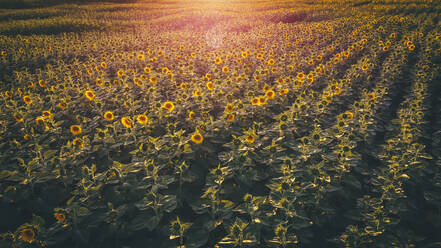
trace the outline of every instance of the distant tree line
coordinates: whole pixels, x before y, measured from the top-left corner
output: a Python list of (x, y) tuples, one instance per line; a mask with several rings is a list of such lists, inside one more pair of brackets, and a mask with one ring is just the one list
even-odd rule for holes
[(103, 2), (126, 3), (131, 3), (138, 2), (138, 0), (0, 0), (0, 9), (12, 9), (29, 8), (46, 7), (59, 4), (70, 3), (77, 3), (82, 4), (80, 3), (99, 2)]

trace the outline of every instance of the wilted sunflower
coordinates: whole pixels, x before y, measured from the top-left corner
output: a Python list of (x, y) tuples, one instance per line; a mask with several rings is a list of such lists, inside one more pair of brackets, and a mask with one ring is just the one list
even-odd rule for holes
[(197, 131), (191, 136), (191, 140), (197, 144), (199, 144), (203, 142), (203, 136)]
[(82, 131), (81, 126), (79, 125), (71, 125), (70, 128), (70, 132), (75, 135), (77, 135), (81, 133)]
[(57, 222), (61, 223), (65, 222), (66, 218), (65, 214), (63, 213), (54, 213), (54, 216), (57, 221)]
[(138, 124), (139, 122), (142, 126), (143, 125), (147, 124), (148, 120), (147, 116), (143, 114), (139, 115), (137, 117)]
[(121, 120), (122, 125), (127, 128), (131, 128), (132, 127), (132, 123), (130, 119), (128, 118), (130, 117), (122, 117)]
[(26, 228), (21, 230), (21, 234), (20, 238), (24, 241), (30, 243), (32, 243), (34, 241), (35, 237), (35, 232), (34, 230), (30, 228)]
[(108, 121), (112, 121), (114, 118), (114, 114), (110, 111), (108, 111), (104, 113), (104, 118)]
[(163, 103), (162, 107), (166, 109), (170, 112), (173, 111), (174, 107), (175, 107), (173, 103), (169, 101), (167, 101)]
[(88, 89), (85, 93), (85, 95), (89, 100), (93, 100), (95, 97), (95, 95), (93, 91), (89, 90)]

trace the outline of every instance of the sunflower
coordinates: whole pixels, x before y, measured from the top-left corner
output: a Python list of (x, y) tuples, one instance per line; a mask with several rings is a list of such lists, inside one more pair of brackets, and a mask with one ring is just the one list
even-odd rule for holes
[(166, 67), (163, 67), (161, 70), (161, 71), (163, 74), (167, 74), (169, 71), (170, 70)]
[(260, 98), (259, 96), (259, 105), (265, 105), (266, 103), (266, 98), (261, 96)]
[(32, 88), (33, 86), (34, 88), (34, 82), (33, 81), (29, 81), (28, 84), (28, 86)]
[(126, 127), (126, 128), (130, 128), (132, 127), (132, 123), (130, 119), (127, 117), (122, 117), (121, 120), (122, 125)]
[(164, 55), (164, 52), (162, 50), (158, 50), (157, 54), (159, 58), (160, 57)]
[(5, 91), (5, 93), (4, 93), (6, 97), (12, 98), (12, 95), (10, 91)]
[(28, 134), (25, 134), (24, 136), (24, 140), (31, 140), (32, 138), (32, 136)]
[(78, 138), (75, 138), (72, 142), (73, 145), (80, 148), (84, 147), (84, 143), (83, 143), (82, 139)]
[(45, 87), (46, 85), (44, 81), (43, 80), (39, 80), (38, 83), (40, 87)]
[(366, 71), (368, 68), (368, 66), (367, 65), (363, 65), (361, 68), (362, 71)]
[(279, 92), (279, 95), (284, 95), (289, 93), (289, 89), (285, 88), (283, 90), (282, 88)]
[(346, 111), (343, 115), (343, 117), (344, 119), (349, 121), (353, 119), (353, 115), (354, 116), (352, 112), (348, 111)]
[(148, 74), (152, 72), (151, 71), (150, 67), (146, 66), (144, 69), (144, 72)]
[(51, 117), (52, 115), (52, 113), (51, 112), (47, 110), (48, 111), (43, 111), (42, 113), (43, 115), (42, 116), (46, 119)]
[(192, 111), (191, 110), (188, 114), (188, 118), (191, 119), (193, 119), (195, 115), (196, 114)]
[(102, 68), (107, 68), (107, 63), (105, 62), (101, 62), (101, 64), (100, 64)]
[(251, 102), (253, 104), (251, 105), (255, 105), (253, 106), (259, 105), (259, 98), (258, 97), (254, 97)]
[(231, 122), (235, 119), (235, 115), (233, 114), (229, 114), (227, 117), (227, 121), (230, 122)]
[(45, 122), (43, 117), (37, 117), (35, 121), (37, 125), (43, 125), (44, 123)]
[(302, 72), (299, 72), (296, 77), (298, 78), (296, 79), (303, 80), (305, 76), (306, 75)]
[(35, 232), (34, 230), (30, 228), (26, 228), (21, 230), (21, 234), (20, 238), (24, 241), (30, 243), (32, 243), (34, 241), (35, 237)]
[(197, 90), (194, 90), (192, 93), (193, 96), (197, 97), (202, 95), (201, 91)]
[(120, 77), (122, 77), (124, 75), (124, 71), (121, 69), (120, 68), (117, 72), (117, 76)]
[(173, 111), (174, 107), (175, 107), (173, 103), (169, 101), (167, 101), (163, 103), (162, 107), (166, 109), (170, 112)]
[(229, 113), (233, 112), (234, 108), (232, 104), (227, 104), (227, 106), (225, 108), (225, 112)]
[(215, 63), (219, 65), (220, 64), (223, 62), (221, 58), (220, 57), (216, 57), (215, 59)]
[(272, 66), (272, 65), (276, 64), (275, 63), (274, 59), (269, 59), (267, 62), (267, 64)]
[(112, 121), (114, 118), (114, 114), (110, 111), (108, 111), (104, 113), (104, 118), (108, 121)]
[(27, 95), (23, 97), (24, 102), (28, 105), (32, 103), (32, 98), (29, 96)]
[(246, 142), (251, 143), (252, 143), (256, 140), (255, 139), (254, 135), (251, 134), (247, 135), (246, 140), (245, 138)]
[(138, 54), (137, 56), (138, 60), (142, 61), (145, 60), (145, 55), (143, 54)]
[(211, 91), (214, 89), (213, 83), (210, 81), (209, 80), (206, 84), (207, 89)]
[(155, 76), (151, 76), (153, 77), (150, 77), (149, 81), (154, 84), (157, 83), (157, 78)]
[(269, 99), (273, 99), (275, 95), (275, 92), (271, 89), (265, 92), (265, 96)]
[(228, 73), (229, 72), (229, 68), (226, 66), (225, 65), (222, 69), (223, 74), (224, 73)]
[(181, 83), (179, 87), (183, 90), (185, 90), (187, 87), (188, 86), (184, 83)]
[(77, 135), (81, 133), (82, 131), (81, 126), (79, 125), (71, 125), (70, 128), (70, 132), (75, 135)]
[(143, 114), (137, 116), (137, 120), (139, 124), (143, 125), (147, 124), (148, 120), (147, 116)]
[(65, 222), (66, 218), (65, 214), (63, 213), (54, 213), (54, 216), (56, 220), (60, 223), (61, 223)]
[(22, 122), (23, 120), (23, 116), (22, 115), (18, 113), (14, 113), (13, 116), (16, 120), (18, 122)]
[(66, 108), (67, 106), (68, 105), (64, 102), (60, 102), (58, 105), (58, 107), (62, 109), (62, 110)]
[(197, 144), (199, 144), (203, 142), (203, 136), (197, 131), (191, 136), (191, 140)]
[(248, 54), (247, 52), (242, 52), (241, 55), (243, 58), (247, 58)]
[(93, 100), (95, 97), (95, 95), (93, 91), (89, 90), (88, 89), (85, 93), (85, 95), (89, 100)]

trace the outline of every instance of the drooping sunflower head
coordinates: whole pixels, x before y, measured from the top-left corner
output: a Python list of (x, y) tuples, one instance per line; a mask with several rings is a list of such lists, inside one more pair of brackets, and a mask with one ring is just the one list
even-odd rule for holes
[(23, 116), (19, 113), (14, 113), (13, 116), (16, 120), (18, 122), (22, 122), (23, 120)]
[(44, 118), (42, 117), (37, 117), (35, 121), (37, 125), (43, 125), (44, 123)]
[(50, 111), (46, 110), (47, 111), (43, 111), (42, 116), (47, 119), (48, 117), (49, 119), (52, 115), (52, 113)]

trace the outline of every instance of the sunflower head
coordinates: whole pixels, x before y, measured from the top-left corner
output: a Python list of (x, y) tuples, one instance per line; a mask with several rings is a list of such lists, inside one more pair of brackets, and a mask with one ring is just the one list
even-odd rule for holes
[(114, 114), (110, 111), (108, 111), (104, 113), (104, 118), (108, 121), (112, 121), (114, 118)]
[(269, 99), (273, 99), (275, 95), (275, 92), (271, 89), (265, 92), (265, 96)]
[(137, 116), (137, 120), (139, 124), (143, 125), (147, 124), (148, 120), (147, 116), (143, 114)]
[(32, 98), (31, 97), (27, 95), (28, 96), (24, 96), (23, 99), (25, 103), (29, 105), (30, 104), (32, 103)]
[(191, 136), (191, 140), (197, 144), (199, 144), (203, 142), (203, 137), (198, 131), (196, 132)]
[(122, 117), (121, 120), (122, 125), (127, 128), (131, 128), (132, 127), (132, 123), (130, 119), (127, 117)]
[(93, 91), (89, 90), (88, 89), (85, 93), (85, 95), (89, 100), (93, 100), (95, 97), (95, 95)]
[(234, 114), (229, 114), (227, 118), (228, 123), (229, 122), (232, 122), (234, 120), (235, 116)]
[(193, 119), (195, 117), (195, 113), (192, 111), (191, 110), (188, 114), (188, 118), (191, 119)]
[(47, 119), (48, 117), (49, 119), (52, 115), (52, 113), (51, 112), (47, 110), (48, 111), (43, 111), (42, 116)]
[(77, 135), (81, 133), (82, 131), (81, 126), (79, 125), (71, 125), (70, 128), (70, 132), (75, 135)]
[(16, 120), (18, 122), (22, 122), (23, 120), (23, 116), (19, 113), (14, 113), (13, 116)]
[(250, 143), (254, 143), (255, 139), (254, 135), (250, 134), (248, 136), (247, 134), (246, 140), (245, 138), (246, 142)]
[(229, 113), (233, 112), (234, 108), (232, 104), (227, 104), (227, 106), (225, 108), (225, 112)]
[(174, 107), (175, 107), (173, 103), (169, 101), (167, 101), (163, 103), (162, 107), (166, 109), (170, 112), (173, 111)]
[(32, 243), (34, 241), (35, 237), (35, 232), (34, 230), (30, 228), (26, 228), (21, 230), (21, 234), (20, 238), (24, 241), (30, 243)]
[(85, 147), (84, 146), (83, 140), (79, 138), (75, 138), (72, 142), (73, 145), (79, 148)]
[(43, 125), (44, 123), (44, 118), (42, 117), (37, 117), (35, 121), (37, 125)]
[(57, 221), (57, 222), (61, 223), (65, 222), (66, 218), (65, 214), (63, 213), (54, 213), (54, 216)]

